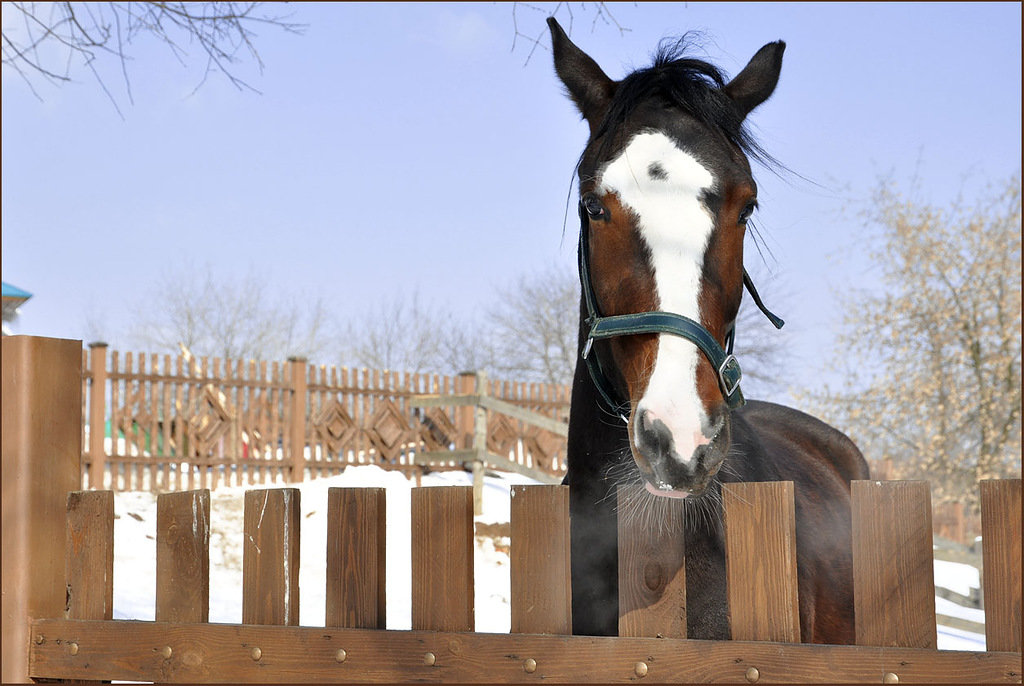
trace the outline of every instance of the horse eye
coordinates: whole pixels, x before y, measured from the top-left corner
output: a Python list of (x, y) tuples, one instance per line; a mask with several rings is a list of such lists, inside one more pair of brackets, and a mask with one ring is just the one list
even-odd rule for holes
[(588, 194), (583, 197), (582, 201), (584, 208), (591, 219), (602, 219), (606, 217), (606, 211), (603, 205), (596, 195)]
[(753, 212), (756, 207), (756, 201), (747, 204), (741, 212), (738, 219), (738, 223), (742, 225), (746, 224)]

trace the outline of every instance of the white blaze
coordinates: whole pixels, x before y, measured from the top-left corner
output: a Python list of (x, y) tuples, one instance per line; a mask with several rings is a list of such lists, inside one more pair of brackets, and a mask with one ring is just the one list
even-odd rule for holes
[[(712, 174), (690, 154), (682, 150), (666, 135), (654, 131), (635, 135), (619, 156), (610, 162), (601, 176), (600, 192), (614, 192), (621, 203), (636, 213), (640, 233), (649, 248), (657, 293), (658, 309), (683, 315), (700, 322), (698, 298), (704, 256), (713, 228), (713, 220), (700, 199), (702, 192), (715, 184)], [(658, 349), (653, 371), (636, 413), (646, 410), (662, 421), (672, 433), (677, 455), (685, 463), (690, 463), (696, 445), (708, 442), (701, 437), (710, 432), (710, 421), (698, 396), (696, 378), (699, 350), (692, 342), (669, 334), (659, 334)]]

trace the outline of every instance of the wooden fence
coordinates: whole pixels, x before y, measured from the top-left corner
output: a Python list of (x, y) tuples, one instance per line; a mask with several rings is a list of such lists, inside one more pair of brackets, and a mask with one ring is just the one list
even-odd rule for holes
[[(229, 360), (111, 351), (101, 342), (83, 351), (82, 488), (106, 488), (118, 491), (143, 490), (158, 492), (235, 485), (263, 485), (336, 475), (350, 465), (372, 464), (417, 478), (425, 470), (474, 469), (474, 482), (478, 489), (484, 463), (549, 483), (564, 476), (570, 387), (492, 380), (474, 372), (453, 376), (314, 366), (296, 358), (285, 363)], [(980, 531), (979, 517), (966, 515), (962, 503), (944, 503), (934, 507), (934, 534), (968, 546)], [(891, 479), (891, 463), (871, 463), (873, 477)]]
[[(427, 470), (462, 469), (468, 457), (458, 451), (472, 449), (481, 429), (487, 450), (508, 464), (504, 466), (539, 477), (561, 477), (565, 469), (565, 434), (569, 403), (569, 387), (494, 381), (473, 373), (449, 376), (316, 366), (296, 357), (285, 363), (229, 360), (111, 351), (103, 343), (82, 351), (82, 446), (82, 487), (160, 492), (227, 485), (260, 485), (340, 474), (349, 465), (370, 464), (416, 476)], [(555, 430), (489, 408), (481, 419), (472, 407), (440, 403), (426, 407), (413, 404), (417, 396), (473, 396), (504, 402), (508, 406), (552, 421)], [(439, 459), (439, 451), (451, 451), (450, 459)], [(415, 458), (431, 452), (431, 460)]]
[(620, 520), (620, 637), (570, 636), (568, 490), (559, 486), (518, 487), (513, 491), (511, 515), (512, 634), (474, 634), (472, 494), (468, 487), (414, 489), (412, 493), (412, 631), (384, 629), (384, 493), (378, 489), (333, 489), (328, 496), (326, 627), (300, 627), (298, 621), (299, 492), (294, 489), (256, 490), (245, 494), (242, 625), (208, 624), (210, 492), (165, 493), (158, 500), (156, 622), (112, 621), (113, 492), (74, 492), (80, 479), (79, 350), (73, 341), (20, 337), (3, 342), (3, 680), (50, 679), (217, 682), (337, 681), (525, 682), (636, 681), (1021, 683), (1021, 480), (981, 482), (987, 652), (936, 651), (930, 496), (927, 482), (854, 482), (852, 516), (857, 646), (800, 645), (796, 598), (792, 483), (736, 484), (724, 490), (728, 590), (733, 641), (685, 640), (685, 624), (674, 620), (686, 589), (682, 557), (669, 558), (658, 531)]

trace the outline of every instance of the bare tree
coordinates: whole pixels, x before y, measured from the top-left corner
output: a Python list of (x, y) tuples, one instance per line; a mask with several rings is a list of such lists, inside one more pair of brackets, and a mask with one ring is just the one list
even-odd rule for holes
[(321, 300), (304, 301), (299, 298), (268, 294), (266, 278), (254, 272), (237, 281), (215, 276), (209, 264), (202, 271), (192, 268), (167, 273), (157, 282), (153, 291), (135, 306), (135, 321), (129, 333), (129, 340), (150, 350), (177, 351), (182, 343), (196, 355), (208, 355), (234, 359), (275, 360), (297, 355), (311, 359), (321, 356), (325, 342), (324, 329), (326, 314)]
[(879, 271), (879, 288), (852, 292), (843, 306), (847, 314), (839, 348), (849, 364), (843, 388), (818, 397), (827, 415), (850, 432), (870, 458), (891, 458), (898, 478), (928, 478), (938, 501), (961, 501), (976, 507), (976, 480), (1019, 475), (1021, 464), (1021, 214), (1020, 179), (1018, 175), (968, 209), (958, 204), (946, 210), (907, 200), (889, 184), (883, 184), (874, 197), (869, 218), (882, 233), (872, 256)]
[(544, 269), (520, 277), (516, 282), (497, 289), (496, 298), (486, 318), (495, 359), (492, 374), (520, 381), (530, 381), (554, 384), (570, 384), (574, 373), (578, 333), (580, 285), (575, 271), (558, 265), (552, 265)]
[(262, 2), (144, 2), (15, 2), (3, 3), (2, 63), (21, 77), (38, 97), (36, 87), (40, 80), (54, 84), (71, 81), (73, 72), (83, 67), (89, 71), (120, 113), (117, 101), (108, 85), (111, 70), (119, 70), (129, 102), (133, 99), (128, 67), (133, 43), (146, 35), (165, 44), (180, 63), (185, 64), (191, 50), (196, 50), (205, 61), (205, 69), (197, 90), (212, 72), (219, 72), (240, 89), (256, 90), (235, 72), (243, 56), (253, 60), (262, 72), (263, 64), (254, 43), (257, 27), (268, 26), (299, 34), (304, 26), (289, 22), (286, 17), (264, 11)]
[(407, 371), (415, 373), (426, 372), (452, 374), (462, 371), (490, 369), (491, 363), (488, 347), (480, 335), (472, 317), (460, 317), (445, 307), (423, 302), (418, 291), (407, 291), (372, 307), (343, 326), (342, 345), (338, 353), (344, 364), (371, 368)]

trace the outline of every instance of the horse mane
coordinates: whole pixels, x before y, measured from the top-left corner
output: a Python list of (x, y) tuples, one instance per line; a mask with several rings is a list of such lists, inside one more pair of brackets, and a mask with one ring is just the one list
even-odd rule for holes
[[(593, 136), (595, 140), (616, 129), (642, 104), (658, 98), (668, 106), (681, 109), (705, 124), (722, 132), (728, 140), (747, 155), (769, 168), (781, 166), (770, 154), (765, 151), (745, 126), (743, 116), (723, 89), (727, 82), (724, 73), (714, 65), (686, 54), (694, 44), (689, 33), (677, 39), (664, 39), (660, 42), (651, 66), (635, 70), (619, 82), (603, 121)], [(603, 140), (602, 149), (612, 144), (613, 135)]]

